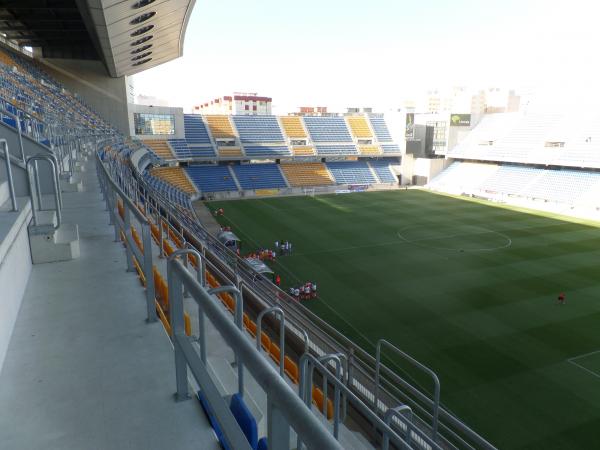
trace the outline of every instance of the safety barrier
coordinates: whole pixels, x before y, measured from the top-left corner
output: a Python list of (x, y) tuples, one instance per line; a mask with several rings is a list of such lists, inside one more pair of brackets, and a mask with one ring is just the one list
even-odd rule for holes
[[(27, 158), (26, 165), (28, 177), (31, 202), (33, 221), (34, 226), (38, 226), (38, 217), (37, 208), (38, 206), (40, 211), (44, 210), (43, 205), (43, 197), (41, 192), (38, 165), (38, 161), (45, 161), (50, 165), (53, 183), (53, 188), (56, 217), (56, 225), (52, 224), (54, 230), (58, 229), (61, 225), (62, 218), (61, 214), (62, 202), (58, 176), (58, 170), (55, 158), (49, 155), (36, 155)], [(35, 202), (34, 190), (37, 198), (37, 207)]]
[(4, 155), (5, 159), (7, 176), (8, 182), (9, 192), (11, 200), (11, 210), (15, 212), (18, 211), (18, 206), (16, 198), (14, 183), (12, 172), (11, 156), (9, 150), (8, 144), (6, 139), (0, 139), (0, 143), (4, 151)]

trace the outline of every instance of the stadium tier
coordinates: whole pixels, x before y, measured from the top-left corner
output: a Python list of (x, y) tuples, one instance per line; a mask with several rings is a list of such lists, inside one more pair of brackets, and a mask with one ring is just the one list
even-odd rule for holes
[(228, 166), (212, 165), (206, 165), (204, 166), (190, 166), (185, 169), (189, 177), (200, 192), (238, 191), (238, 188)]
[(150, 170), (150, 174), (155, 177), (159, 178), (184, 192), (192, 195), (197, 193), (197, 191), (182, 168), (178, 167), (157, 167)]
[(220, 115), (210, 115), (205, 116), (211, 135), (215, 138), (235, 138), (236, 136), (234, 130), (230, 121), (230, 116)]
[(267, 158), (269, 159), (287, 157), (292, 155), (292, 154), (287, 146), (265, 146), (256, 145), (252, 146), (244, 146), (244, 151), (245, 155), (249, 158)]
[(209, 145), (211, 142), (206, 126), (203, 121), (202, 116), (196, 115), (190, 115), (186, 114), (184, 117), (184, 122), (185, 138), (189, 144), (205, 144)]
[(268, 164), (256, 164), (234, 165), (233, 168), (235, 175), (242, 189), (254, 189), (285, 188), (287, 185), (277, 164)]
[(349, 132), (343, 117), (318, 117), (308, 116), (304, 118), (304, 122), (312, 140), (317, 143), (320, 142), (352, 143), (353, 140)]
[(354, 162), (329, 162), (326, 164), (333, 177), (338, 184), (374, 184), (378, 182), (366, 161), (356, 161)]
[(276, 117), (274, 116), (241, 116), (232, 116), (233, 121), (237, 130), (240, 139), (242, 143), (283, 143), (284, 139)]
[(304, 128), (300, 117), (292, 116), (285, 116), (279, 118), (283, 129), (287, 138), (293, 139), (296, 138), (306, 138), (307, 136), (306, 132)]
[(346, 119), (353, 136), (356, 138), (372, 138), (373, 134), (364, 116), (348, 116)]
[(325, 164), (313, 162), (315, 163), (282, 163), (281, 168), (291, 186), (299, 187), (312, 186), (322, 186), (335, 184)]
[(162, 159), (176, 159), (169, 145), (166, 140), (152, 140), (148, 139), (143, 141), (143, 144), (153, 152), (157, 156)]
[(368, 162), (375, 172), (381, 183), (397, 183), (398, 179), (393, 173), (391, 169), (390, 162), (386, 161), (377, 160), (373, 160)]
[(384, 142), (392, 142), (392, 138), (389, 131), (387, 126), (383, 117), (369, 117), (369, 120), (374, 131), (378, 141), (383, 143)]

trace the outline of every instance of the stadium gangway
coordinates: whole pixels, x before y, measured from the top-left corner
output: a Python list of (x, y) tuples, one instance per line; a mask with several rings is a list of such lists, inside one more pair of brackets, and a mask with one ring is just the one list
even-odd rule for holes
[[(376, 358), (368, 353), (341, 334), (328, 324), (301, 305), (271, 283), (256, 280), (252, 268), (247, 266), (244, 261), (211, 236), (201, 225), (197, 217), (191, 219), (172, 206), (166, 198), (152, 188), (140, 178), (138, 183), (148, 204), (154, 202), (158, 216), (163, 214), (176, 222), (182, 235), (186, 232), (197, 238), (195, 243), (201, 242), (202, 249), (217, 259), (232, 272), (226, 274), (220, 269), (223, 279), (236, 283), (241, 290), (247, 289), (263, 301), (269, 306), (280, 305), (292, 319), (288, 323), (292, 331), (301, 337), (309, 330), (311, 334), (310, 348), (320, 355), (328, 353), (347, 352), (348, 360), (348, 386), (371, 403), (375, 386), (374, 379)], [(388, 387), (393, 385), (396, 394), (392, 395), (381, 383), (380, 390), (389, 400), (388, 409), (410, 400), (414, 418), (418, 418), (417, 411), (425, 417), (420, 420), (424, 427), (428, 421), (432, 421), (433, 400), (382, 363), (381, 368), (387, 378), (381, 377), (382, 381), (386, 381)], [(441, 444), (450, 448), (482, 449), (491, 450), (496, 448), (451, 413), (439, 407), (439, 422)], [(122, 180), (135, 178), (130, 168), (121, 167)], [(403, 396), (395, 397), (399, 391)], [(119, 170), (113, 167), (114, 173)], [(109, 167), (115, 166), (114, 161)]]
[(9, 192), (11, 200), (11, 211), (16, 212), (18, 211), (18, 204), (16, 198), (14, 183), (12, 172), (12, 165), (11, 160), (12, 156), (10, 155), (8, 143), (7, 143), (6, 139), (0, 139), (0, 144), (4, 150), (4, 154)]
[(316, 416), (312, 413), (269, 363), (254, 349), (253, 345), (220, 307), (206, 289), (200, 285), (194, 277), (176, 257), (168, 261), (168, 281), (170, 296), (170, 313), (175, 359), (177, 398), (182, 400), (190, 398), (187, 374), (188, 367), (210, 405), (229, 446), (238, 450), (250, 449), (250, 445), (229, 409), (226, 401), (220, 394), (190, 340), (185, 334), (184, 323), (183, 291), (184, 285), (192, 298), (228, 344), (238, 359), (265, 391), (267, 398), (267, 431), (268, 447), (274, 449), (289, 448), (291, 428), (295, 430), (311, 449), (325, 450), (342, 448)]

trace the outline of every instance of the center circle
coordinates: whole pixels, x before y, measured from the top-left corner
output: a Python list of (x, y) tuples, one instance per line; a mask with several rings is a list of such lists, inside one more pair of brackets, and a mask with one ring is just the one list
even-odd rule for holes
[(431, 224), (424, 224), (422, 225), (415, 225), (403, 228), (397, 232), (398, 237), (403, 241), (409, 244), (424, 248), (435, 250), (441, 250), (461, 252), (476, 252), (498, 250), (510, 247), (513, 241), (505, 234), (481, 226), (461, 224), (457, 225), (432, 226)]

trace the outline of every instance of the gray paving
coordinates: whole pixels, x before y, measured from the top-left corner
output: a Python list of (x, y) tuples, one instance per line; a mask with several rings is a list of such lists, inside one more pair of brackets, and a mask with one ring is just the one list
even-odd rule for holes
[(146, 324), (144, 293), (136, 276), (126, 272), (125, 254), (121, 245), (113, 242), (113, 236), (99, 191), (91, 162), (83, 176), (87, 192), (64, 194), (63, 221), (80, 224), (81, 256), (78, 260), (34, 266), (0, 377), (0, 449), (85, 449), (218, 449), (214, 435), (196, 400), (176, 404), (172, 397), (174, 389), (173, 349), (160, 323)]

